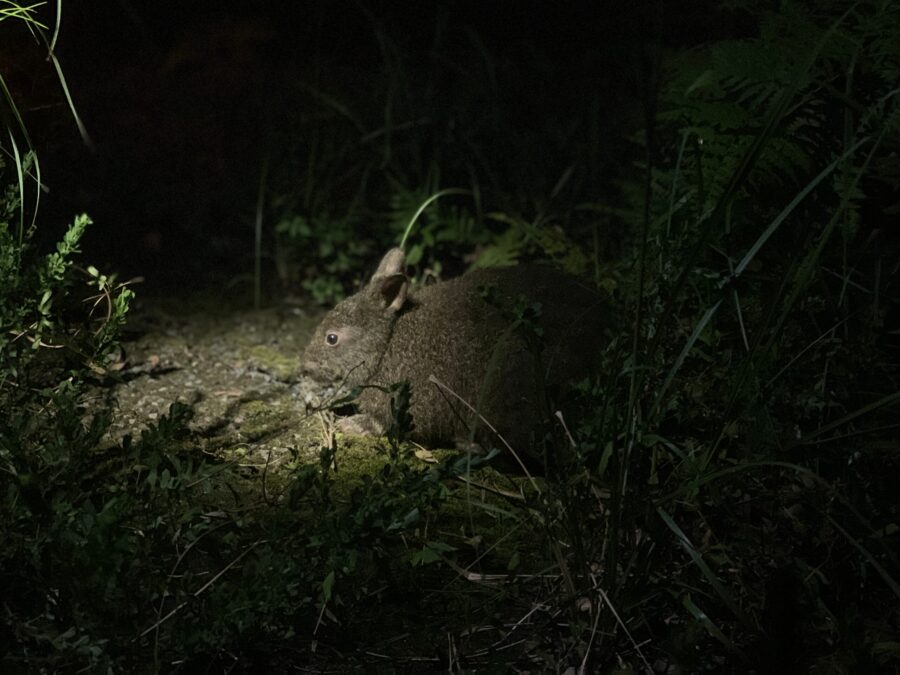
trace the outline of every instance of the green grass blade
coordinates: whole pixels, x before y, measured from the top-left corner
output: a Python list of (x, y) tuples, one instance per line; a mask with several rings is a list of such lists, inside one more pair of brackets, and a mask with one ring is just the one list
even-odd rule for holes
[(405, 230), (399, 246), (402, 250), (404, 248), (407, 238), (410, 233), (415, 222), (428, 206), (439, 198), (443, 196), (454, 194), (465, 195), (471, 195), (472, 191), (467, 189), (457, 188), (449, 188), (440, 191), (431, 196), (422, 203), (411, 218)]
[(869, 140), (869, 137), (864, 137), (824, 169), (797, 194), (794, 198), (778, 215), (754, 243), (734, 270), (733, 276), (738, 277), (747, 267), (762, 247), (783, 222), (808, 195), (843, 162), (848, 158), (864, 143)]
[(672, 218), (675, 212), (675, 201), (677, 186), (680, 173), (680, 169), (684, 153), (691, 130), (685, 130), (682, 135), (682, 140), (678, 151), (674, 168), (668, 206), (666, 214), (666, 239), (670, 238)]
[(18, 146), (13, 135), (12, 130), (8, 129), (8, 134), (13, 155), (14, 163), (16, 169), (18, 190), (20, 196), (18, 209), (19, 217), (19, 222), (17, 230), (17, 255), (21, 255), (23, 245), (24, 231), (25, 186), (24, 180), (25, 176), (22, 158), (19, 151)]
[(826, 514), (826, 516), (831, 523), (847, 540), (850, 544), (860, 552), (878, 573), (896, 597), (900, 600), (900, 585), (874, 557), (871, 553), (842, 527), (837, 522), (832, 516)]
[(61, 86), (73, 117), (83, 141), (88, 147), (93, 149), (94, 145), (77, 111), (60, 64), (55, 54), (51, 51), (48, 52), (57, 74)]
[(743, 657), (744, 655), (710, 618), (707, 614), (694, 603), (690, 595), (686, 594), (682, 599), (682, 604), (698, 623), (700, 623), (707, 632), (731, 651), (739, 654)]
[(34, 232), (37, 226), (37, 217), (39, 210), (41, 196), (42, 190), (48, 189), (41, 183), (41, 166), (36, 152), (32, 151), (31, 155), (34, 166), (34, 173), (32, 177), (36, 183), (34, 207), (32, 211), (31, 218), (27, 234), (30, 237)]
[(810, 443), (814, 439), (847, 423), (857, 418), (884, 407), (900, 402), (900, 389), (856, 410), (834, 421), (819, 428), (813, 432), (802, 437), (789, 445), (788, 449)]
[(686, 343), (666, 377), (662, 385), (659, 389), (650, 411), (651, 418), (661, 404), (670, 384), (683, 364), (688, 354), (706, 326), (722, 303), (722, 300), (718, 300), (712, 307), (708, 308), (695, 327)]
[(667, 512), (661, 507), (657, 507), (657, 512), (667, 526), (676, 536), (684, 549), (709, 583), (731, 612), (737, 618), (750, 630), (754, 630), (754, 626), (735, 601), (722, 583), (708, 565), (687, 536)]
[(826, 244), (848, 205), (850, 200), (850, 195), (855, 193), (862, 178), (866, 173), (869, 166), (889, 129), (889, 125), (884, 125), (862, 164), (856, 172), (852, 183), (847, 190), (838, 207), (821, 234), (817, 243), (802, 260), (793, 281), (793, 286), (783, 307), (764, 351), (768, 352), (771, 348), (783, 325), (803, 291), (807, 288), (813, 277), (819, 260)]
[(7, 104), (8, 110), (10, 110), (23, 137), (28, 148), (31, 149), (33, 146), (24, 121), (21, 116), (10, 92), (1, 74), (0, 77), (0, 89)]
[(747, 462), (731, 466), (724, 469), (707, 474), (679, 487), (658, 500), (657, 504), (665, 504), (684, 497), (689, 492), (705, 485), (716, 481), (722, 478), (742, 473), (751, 470), (766, 467), (777, 467), (790, 469), (811, 479), (815, 482), (822, 483), (822, 479), (814, 472), (802, 466), (788, 462), (772, 460), (764, 460), (755, 462)]
[(9, 6), (0, 8), (0, 23), (6, 19), (16, 19), (24, 22), (30, 27), (35, 27), (41, 29), (46, 29), (46, 26), (37, 20), (32, 14), (39, 8), (46, 4), (46, 2), (40, 2), (25, 6), (19, 4), (10, 0), (4, 0), (4, 4)]
[(55, 51), (56, 41), (57, 43), (61, 22), (62, 4), (63, 4), (62, 0), (57, 0), (56, 7), (56, 20), (49, 47), (51, 53)]
[(316, 101), (335, 112), (340, 116), (349, 121), (360, 134), (364, 134), (366, 131), (365, 126), (360, 118), (354, 114), (352, 110), (335, 97), (328, 94), (316, 87), (300, 82), (297, 86), (308, 94)]

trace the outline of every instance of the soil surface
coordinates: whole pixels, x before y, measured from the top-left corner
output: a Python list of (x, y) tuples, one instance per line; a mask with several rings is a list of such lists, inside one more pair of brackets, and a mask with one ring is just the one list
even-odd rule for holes
[(322, 442), (321, 422), (307, 414), (297, 389), (301, 353), (321, 314), (312, 315), (296, 308), (229, 311), (217, 308), (208, 301), (195, 301), (194, 306), (174, 305), (170, 302), (154, 300), (136, 305), (123, 340), (120, 367), (121, 382), (114, 390), (117, 409), (109, 435), (117, 443), (125, 434), (139, 435), (142, 428), (163, 416), (175, 400), (189, 404), (195, 412), (189, 430), (204, 452), (228, 457), (252, 465), (265, 465), (271, 470), (297, 454), (314, 456)]

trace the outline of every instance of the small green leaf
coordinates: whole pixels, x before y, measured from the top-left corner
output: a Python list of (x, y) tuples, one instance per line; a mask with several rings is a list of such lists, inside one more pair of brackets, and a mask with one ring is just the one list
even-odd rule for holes
[(420, 551), (413, 554), (411, 560), (412, 566), (418, 566), (437, 562), (442, 559), (442, 554), (455, 551), (455, 547), (443, 542), (427, 542)]
[(332, 569), (322, 582), (321, 587), (324, 601), (327, 602), (331, 599), (335, 580), (335, 573)]

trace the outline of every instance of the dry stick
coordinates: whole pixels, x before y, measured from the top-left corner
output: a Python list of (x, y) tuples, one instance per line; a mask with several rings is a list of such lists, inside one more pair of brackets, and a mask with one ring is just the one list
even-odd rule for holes
[(561, 410), (557, 410), (554, 415), (558, 420), (563, 429), (570, 444), (573, 448), (578, 447), (565, 421), (563, 414)]
[[(192, 488), (210, 478), (217, 476), (218, 474), (228, 470), (231, 466), (231, 464), (227, 463), (216, 469), (212, 472), (193, 481), (185, 485), (186, 490)], [(216, 456), (211, 453), (205, 453), (211, 456)], [(191, 544), (196, 543), (199, 539)], [(213, 531), (211, 530), (206, 533)]]
[(519, 502), (524, 502), (525, 498), (521, 491), (517, 492), (513, 492), (495, 487), (482, 482), (462, 475), (457, 475), (454, 479), (482, 491), (507, 499), (516, 500)]
[[(505, 579), (509, 578), (510, 574), (496, 575), (478, 574), (471, 571), (474, 566), (495, 549), (507, 538), (513, 535), (518, 529), (517, 525), (503, 535), (470, 563), (464, 567), (442, 555), (442, 560), (463, 578), (471, 582), (479, 584), (489, 585), (489, 580), (495, 577)], [(528, 579), (544, 575), (514, 575), (518, 579)], [(445, 587), (449, 586), (450, 582)]]
[(271, 505), (271, 503), (269, 500), (267, 490), (267, 475), (269, 466), (271, 459), (272, 452), (271, 447), (268, 452), (266, 461), (262, 477), (262, 491), (263, 499), (266, 504)]
[(528, 471), (524, 464), (516, 452), (494, 426), (470, 404), (451, 389), (440, 381), (433, 374), (429, 376), (429, 381), (453, 396), (478, 417), (488, 428), (504, 445), (516, 460), (526, 476), (530, 481), (537, 493), (541, 495), (541, 491), (535, 480)]
[(584, 656), (578, 670), (579, 675), (587, 673), (587, 664), (593, 642), (597, 632), (600, 616), (601, 614), (599, 606), (595, 614), (593, 624), (591, 630), (590, 638), (586, 646)]
[(65, 347), (65, 345), (57, 345), (46, 343), (40, 340), (37, 340), (23, 331), (17, 331), (10, 329), (8, 333), (15, 336), (11, 342), (14, 342), (20, 338), (23, 337), (32, 344), (37, 343), (40, 347), (54, 349), (61, 349)]
[[(255, 542), (222, 569), (210, 580), (191, 595), (195, 598), (199, 597), (208, 588), (232, 567), (253, 550), (257, 546), (267, 542), (267, 540), (262, 539)], [(185, 600), (151, 626), (141, 633), (138, 637), (142, 637), (156, 629), (162, 624), (183, 608), (189, 601)]]
[[(320, 410), (317, 414), (318, 419), (322, 427), (321, 431), (324, 445), (329, 448), (333, 447), (335, 440), (335, 426), (332, 420), (327, 416), (326, 411)], [(337, 469), (336, 456), (333, 456), (332, 461), (332, 468), (336, 470)]]
[[(626, 625), (604, 591), (600, 586), (595, 584), (595, 588), (611, 611), (614, 617), (623, 630), (635, 649), (636, 652), (645, 665), (647, 673), (651, 675), (654, 671), (631, 634)], [(585, 666), (583, 661), (582, 666)]]
[[(184, 558), (192, 549), (197, 544), (207, 535), (213, 533), (228, 523), (223, 523), (203, 533), (199, 537), (193, 541), (181, 552), (167, 577), (166, 583), (160, 596), (160, 603), (157, 612), (158, 621), (139, 636), (142, 637), (151, 630), (158, 629), (164, 619), (160, 617), (166, 598), (166, 592), (168, 589), (168, 581), (174, 576), (175, 572)], [(158, 650), (159, 636), (158, 630), (154, 640), (154, 672), (159, 672), (158, 661)]]
[(448, 662), (447, 671), (451, 673), (454, 671), (455, 655), (455, 651), (452, 636), (448, 630), (447, 634), (448, 648)]
[(500, 648), (507, 638), (509, 636), (524, 623), (537, 611), (546, 608), (540, 604), (535, 604), (528, 612), (512, 625), (504, 637), (502, 637), (490, 645), (491, 649)]
[[(320, 612), (317, 618), (316, 624), (312, 632), (312, 634), (314, 637), (317, 633), (318, 629), (322, 622), (323, 617), (325, 613), (327, 605), (327, 600), (322, 605)], [(313, 647), (312, 651), (315, 652), (315, 647)]]

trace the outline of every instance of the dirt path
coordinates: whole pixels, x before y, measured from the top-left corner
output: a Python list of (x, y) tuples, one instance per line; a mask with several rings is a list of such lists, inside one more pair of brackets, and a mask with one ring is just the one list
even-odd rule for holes
[(290, 457), (292, 448), (303, 454), (316, 452), (320, 439), (316, 420), (307, 418), (302, 402), (294, 394), (301, 352), (317, 320), (298, 310), (271, 309), (229, 312), (166, 307), (164, 303), (151, 303), (138, 307), (128, 325), (128, 332), (123, 343), (122, 383), (114, 389), (118, 409), (109, 436), (118, 442), (127, 432), (137, 436), (146, 425), (164, 415), (175, 400), (191, 404), (195, 414), (190, 426), (202, 450), (252, 465), (275, 467)]

